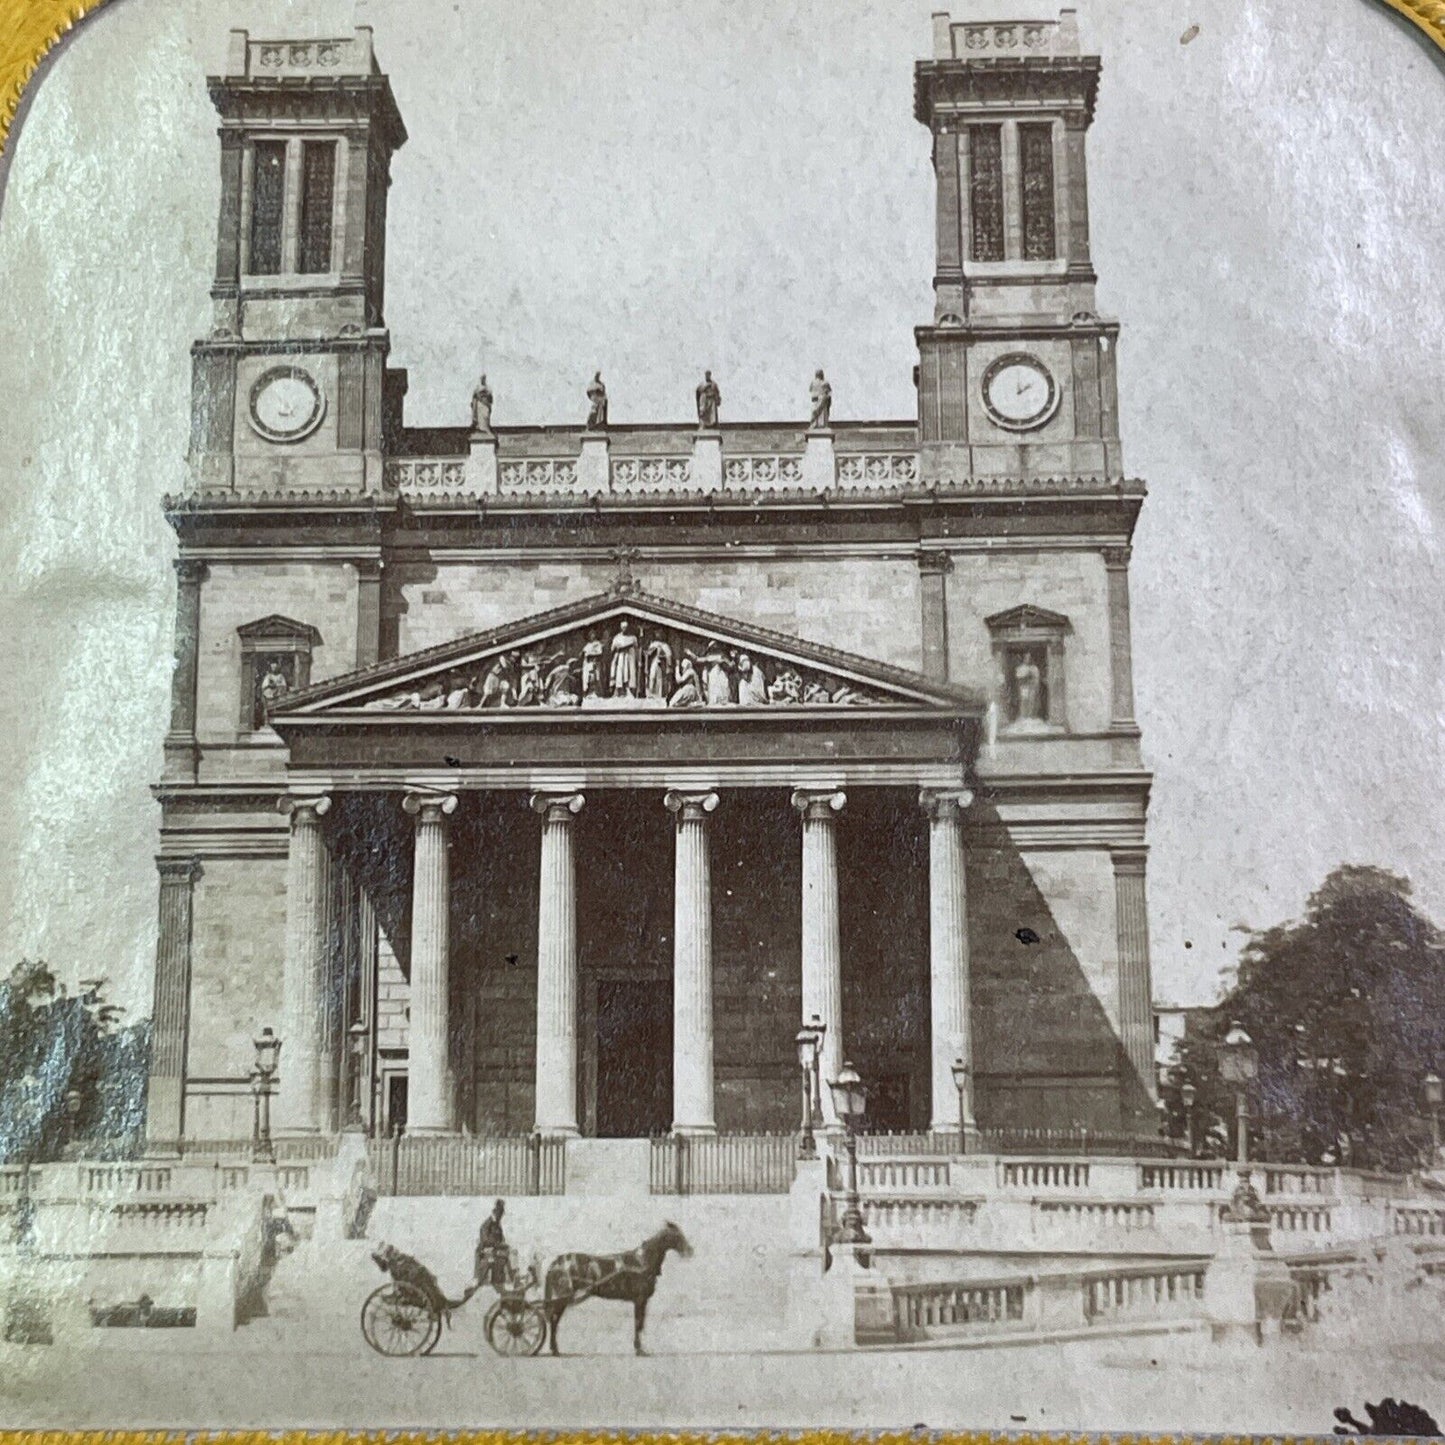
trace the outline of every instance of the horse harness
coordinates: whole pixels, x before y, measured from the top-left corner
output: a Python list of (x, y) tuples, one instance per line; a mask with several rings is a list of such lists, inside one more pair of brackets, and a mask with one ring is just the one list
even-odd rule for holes
[(643, 1248), (616, 1255), (602, 1257), (570, 1252), (554, 1262), (549, 1275), (561, 1274), (570, 1303), (579, 1303), (609, 1283), (626, 1275), (636, 1275), (655, 1284), (656, 1276), (649, 1267)]

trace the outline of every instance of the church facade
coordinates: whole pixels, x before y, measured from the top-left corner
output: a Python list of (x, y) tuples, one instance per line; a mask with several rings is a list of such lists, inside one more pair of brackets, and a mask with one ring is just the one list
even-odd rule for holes
[(798, 1027), (820, 1021), (825, 1078), (850, 1058), (870, 1085), (873, 1128), (1154, 1130), (1151, 996), (1145, 894), (1147, 774), (1132, 702), (1129, 545), (1145, 490), (1123, 470), (1115, 391), (1116, 324), (1095, 312), (1085, 149), (1100, 73), (1068, 10), (1048, 22), (934, 21), (933, 54), (916, 67), (914, 111), (931, 141), (938, 207), (934, 314), (917, 327), (917, 415), (884, 421), (835, 418), (825, 375), (799, 378), (810, 411), (780, 423), (729, 419), (723, 377), (689, 380), (678, 425), (631, 425), (609, 418), (604, 378), (580, 375), (576, 424), (512, 428), (492, 418), (504, 376), (461, 383), (456, 427), (409, 427), (384, 310), (388, 177), (407, 132), (366, 28), (335, 40), (259, 40), (237, 31), (210, 93), (218, 113), (221, 191), (211, 332), (195, 343), (189, 489), (164, 503), (178, 539), (176, 669), (161, 783), (160, 902), (148, 1131), (153, 1146), (250, 1132), (252, 1039), (265, 1026), (282, 1037), (275, 1120), (283, 1130), (624, 1136), (790, 1130), (799, 1120)]

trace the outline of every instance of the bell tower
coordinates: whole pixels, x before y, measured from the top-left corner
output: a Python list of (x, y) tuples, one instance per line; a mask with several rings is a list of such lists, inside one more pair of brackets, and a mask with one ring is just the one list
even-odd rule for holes
[(933, 483), (991, 478), (1111, 479), (1123, 476), (1118, 431), (1114, 349), (1118, 327), (1095, 312), (1095, 274), (1090, 260), (1085, 138), (1092, 120), (1100, 70), (1099, 57), (1081, 53), (1076, 11), (1064, 9), (1055, 18), (955, 22), (946, 12), (933, 15), (934, 57), (915, 66), (915, 116), (931, 130), (936, 188), (935, 314), (932, 325), (916, 328), (922, 476)]
[(192, 483), (197, 489), (281, 493), (381, 491), (383, 394), (389, 339), (384, 320), (385, 233), (390, 160), (407, 136), (388, 81), (376, 64), (370, 28), (361, 27), (347, 38), (266, 42), (232, 30), (224, 75), (209, 77), (209, 94), (220, 116), (221, 192), (211, 334), (193, 346)]

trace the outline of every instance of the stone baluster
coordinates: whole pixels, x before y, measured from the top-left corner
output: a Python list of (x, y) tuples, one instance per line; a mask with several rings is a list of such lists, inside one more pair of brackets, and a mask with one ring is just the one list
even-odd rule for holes
[(448, 820), (459, 804), (456, 795), (410, 793), (403, 798), (403, 808), (416, 819), (411, 940), (410, 1013), (408, 1047), (408, 1131), (414, 1133), (446, 1133), (454, 1130), (454, 1094), (449, 1042), (449, 881)]
[(792, 804), (802, 815), (802, 1019), (821, 1018), (825, 1028), (820, 1059), (822, 1113), (825, 1126), (834, 1127), (838, 1124), (828, 1084), (839, 1075), (843, 1063), (841, 953), (835, 821), (847, 801), (844, 791), (799, 789), (792, 794)]
[(321, 821), (332, 805), (329, 795), (283, 797), (279, 806), (291, 819), (287, 874), (287, 908), (283, 988), (283, 1050), (278, 1077), (278, 1127), (285, 1132), (315, 1132), (330, 1126), (321, 1111), (323, 1097), (329, 1093), (323, 1080), (327, 1057), (327, 1009), (329, 989), (330, 866)]
[[(962, 815), (973, 799), (967, 790), (924, 790), (919, 800), (929, 820), (930, 868), (931, 1072), (932, 1089), (931, 1128), (937, 1132), (957, 1133), (961, 1127), (966, 1135), (977, 1130), (973, 1104), (975, 1082), (971, 1030), (970, 969)], [(962, 1060), (969, 1068), (962, 1101), (953, 1074), (954, 1061)]]
[(576, 897), (572, 823), (586, 801), (581, 793), (532, 795), (530, 805), (542, 818), (538, 926), (535, 1080), (535, 1129), (540, 1134), (558, 1136), (577, 1135), (577, 992)]
[(712, 973), (712, 918), (708, 816), (720, 803), (716, 792), (687, 793), (669, 790), (663, 801), (676, 820), (674, 911), (674, 1028), (673, 1033), (674, 1133), (708, 1134), (715, 1133), (714, 1076), (714, 1035)]

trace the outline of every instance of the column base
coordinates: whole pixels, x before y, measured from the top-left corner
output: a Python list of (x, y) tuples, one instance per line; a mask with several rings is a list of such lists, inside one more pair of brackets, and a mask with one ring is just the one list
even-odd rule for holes
[(715, 1137), (718, 1131), (715, 1124), (694, 1124), (674, 1123), (671, 1129), (672, 1135), (688, 1137)]
[(537, 1124), (532, 1131), (534, 1135), (546, 1139), (572, 1139), (581, 1137), (581, 1131), (577, 1125), (551, 1125)]

